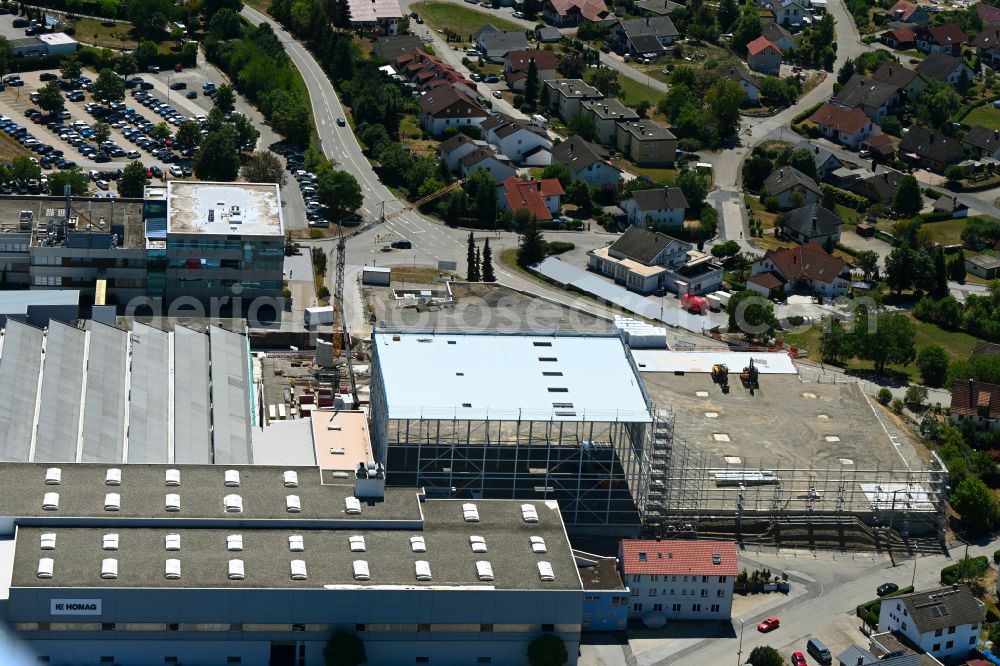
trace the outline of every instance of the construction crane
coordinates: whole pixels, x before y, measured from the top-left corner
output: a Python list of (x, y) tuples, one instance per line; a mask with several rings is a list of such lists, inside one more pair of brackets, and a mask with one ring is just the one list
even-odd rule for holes
[[(333, 300), (333, 353), (335, 358), (339, 358), (345, 349), (349, 347), (349, 342), (344, 304), (344, 290), (346, 266), (346, 241), (375, 227), (434, 200), (458, 188), (465, 182), (463, 178), (393, 212), (388, 215), (384, 214), (384, 201), (382, 212), (378, 220), (363, 226), (345, 235), (342, 224), (338, 224), (338, 237), (336, 249), (336, 261)], [(357, 396), (356, 380), (349, 357), (346, 361), (351, 385), (352, 395)]]

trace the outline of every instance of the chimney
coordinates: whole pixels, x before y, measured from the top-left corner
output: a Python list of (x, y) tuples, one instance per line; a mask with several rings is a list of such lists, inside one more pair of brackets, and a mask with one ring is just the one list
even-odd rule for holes
[(863, 656), (859, 656), (857, 662), (857, 666), (864, 666), (864, 658)]
[(818, 154), (819, 154), (820, 148), (817, 144), (815, 147), (815, 153)]
[(782, 169), (780, 170), (779, 171), (779, 179), (783, 178), (783, 169)]

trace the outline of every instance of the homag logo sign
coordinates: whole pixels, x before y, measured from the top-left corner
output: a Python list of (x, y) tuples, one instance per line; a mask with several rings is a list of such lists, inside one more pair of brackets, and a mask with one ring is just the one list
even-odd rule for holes
[(52, 599), (50, 602), (50, 615), (101, 615), (101, 599)]

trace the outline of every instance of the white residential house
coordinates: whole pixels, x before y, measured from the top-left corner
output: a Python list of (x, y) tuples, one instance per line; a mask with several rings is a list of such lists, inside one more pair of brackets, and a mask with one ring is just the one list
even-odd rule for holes
[(459, 171), (459, 161), (471, 152), (478, 146), (483, 147), (486, 142), (474, 140), (462, 133), (458, 133), (440, 144), (440, 152), (442, 157), (450, 170), (453, 172)]
[(952, 586), (908, 594), (883, 600), (879, 617), (878, 632), (898, 632), (921, 650), (940, 660), (959, 660), (976, 648), (985, 616), (985, 606), (965, 584), (957, 584)]
[(490, 173), (495, 183), (500, 183), (516, 174), (516, 170), (506, 156), (496, 154), (488, 147), (484, 148), (479, 146), (459, 160), (459, 172), (466, 178), (476, 171), (484, 169)]
[(485, 109), (465, 91), (459, 90), (459, 84), (445, 84), (437, 87), (421, 96), (419, 101), (421, 126), (434, 136), (438, 136), (448, 127), (479, 126), (489, 115)]
[(585, 100), (603, 99), (604, 95), (600, 91), (579, 79), (553, 79), (544, 81), (543, 85), (548, 89), (549, 108), (554, 112), (565, 122), (582, 111), (581, 103)]
[(552, 162), (566, 165), (575, 176), (590, 185), (598, 187), (617, 188), (621, 182), (622, 177), (620, 170), (611, 163), (609, 155), (603, 148), (587, 141), (578, 136), (574, 136), (554, 146), (552, 150)]
[(683, 226), (685, 212), (688, 204), (680, 188), (674, 187), (662, 187), (657, 189), (636, 190), (627, 198), (621, 202), (621, 208), (626, 212), (628, 223), (633, 226), (653, 230), (661, 229), (665, 227), (678, 227)]
[(484, 140), (495, 147), (499, 153), (507, 156), (514, 164), (529, 166), (545, 166), (551, 162), (551, 154), (552, 142), (545, 130), (524, 120), (500, 115), (486, 119), (481, 126)]

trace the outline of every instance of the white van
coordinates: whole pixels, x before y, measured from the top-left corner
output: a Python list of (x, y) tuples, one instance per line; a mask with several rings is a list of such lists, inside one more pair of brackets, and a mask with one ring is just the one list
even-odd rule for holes
[(539, 114), (533, 114), (530, 119), (532, 123), (540, 127), (546, 127), (548, 122), (546, 118)]

